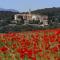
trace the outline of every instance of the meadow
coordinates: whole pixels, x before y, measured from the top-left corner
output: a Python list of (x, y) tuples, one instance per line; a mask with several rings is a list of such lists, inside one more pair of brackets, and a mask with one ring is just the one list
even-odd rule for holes
[(22, 32), (12, 32), (0, 34), (0, 60), (60, 60), (60, 29), (52, 29), (48, 30), (37, 30)]

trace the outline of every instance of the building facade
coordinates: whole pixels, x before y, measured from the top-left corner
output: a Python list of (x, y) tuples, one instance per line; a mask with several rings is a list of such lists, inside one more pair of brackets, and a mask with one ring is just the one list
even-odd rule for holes
[(29, 13), (23, 13), (19, 14), (16, 14), (14, 17), (15, 20), (27, 20), (25, 21), (34, 20), (40, 20), (41, 23), (42, 21), (44, 25), (48, 25), (48, 16), (44, 15), (41, 15)]

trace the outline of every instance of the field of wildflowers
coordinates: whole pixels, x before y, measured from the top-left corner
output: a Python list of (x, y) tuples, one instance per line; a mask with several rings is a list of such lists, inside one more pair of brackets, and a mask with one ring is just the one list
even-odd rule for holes
[(38, 30), (34, 31), (20, 32), (12, 32), (14, 33), (11, 32), (3, 34), (0, 34), (0, 60), (60, 60), (60, 29), (53, 29), (49, 30)]

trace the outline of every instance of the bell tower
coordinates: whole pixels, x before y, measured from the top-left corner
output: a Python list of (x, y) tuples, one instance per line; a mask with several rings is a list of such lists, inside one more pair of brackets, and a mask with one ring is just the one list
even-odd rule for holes
[(31, 9), (29, 9), (29, 14), (31, 14)]

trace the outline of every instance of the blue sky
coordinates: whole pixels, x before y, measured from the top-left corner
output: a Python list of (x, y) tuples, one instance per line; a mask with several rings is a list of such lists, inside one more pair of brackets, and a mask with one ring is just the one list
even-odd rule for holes
[(29, 9), (33, 10), (45, 8), (54, 7), (60, 7), (60, 0), (0, 0), (0, 8), (11, 9), (13, 9), (21, 11), (28, 11)]

